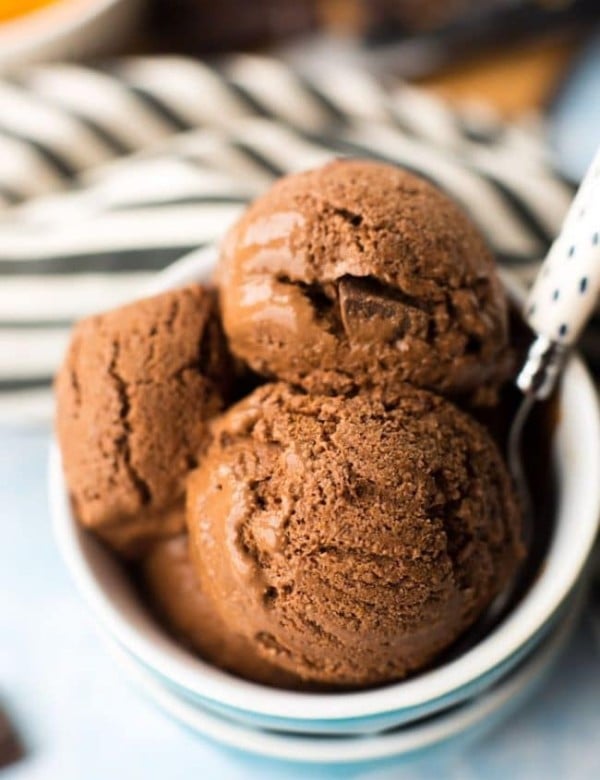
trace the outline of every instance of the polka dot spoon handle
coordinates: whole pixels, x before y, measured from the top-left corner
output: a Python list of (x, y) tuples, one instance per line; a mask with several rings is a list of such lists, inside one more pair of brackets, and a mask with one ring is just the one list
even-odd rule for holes
[(600, 289), (600, 154), (599, 150), (574, 199), (565, 219), (560, 233), (551, 247), (532, 288), (525, 307), (525, 318), (538, 337), (532, 346), (526, 363), (517, 380), (517, 384), (525, 392), (543, 398), (548, 396), (562, 367), (568, 348), (576, 343), (594, 310)]
[[(524, 396), (508, 430), (507, 462), (520, 499), (523, 513), (523, 540), (526, 550), (531, 551), (534, 514), (521, 445), (524, 429), (532, 408), (536, 402), (549, 396), (563, 367), (570, 348), (575, 344), (594, 310), (600, 286), (600, 154), (599, 150), (570, 207), (559, 235), (552, 246), (539, 272), (526, 303), (524, 317), (537, 335), (529, 350), (526, 361), (516, 381)], [(522, 585), (523, 574), (527, 569), (527, 558), (517, 573), (496, 599), (488, 611), (495, 620), (506, 612)]]

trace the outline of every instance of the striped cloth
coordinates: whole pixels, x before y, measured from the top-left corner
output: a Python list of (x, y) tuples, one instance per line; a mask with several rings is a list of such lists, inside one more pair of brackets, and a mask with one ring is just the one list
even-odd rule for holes
[(445, 104), (405, 84), (388, 89), (362, 72), (332, 68), (309, 78), (273, 59), (238, 56), (215, 68), (184, 58), (127, 59), (100, 70), (73, 65), (43, 65), (0, 81), (0, 421), (46, 420), (52, 411), (50, 381), (63, 352), (72, 320), (136, 297), (156, 271), (218, 238), (246, 204), (279, 175), (319, 164), (336, 155), (366, 156), (397, 163), (428, 177), (462, 204), (487, 237), (500, 262), (530, 281), (560, 224), (574, 189), (554, 171), (539, 131), (501, 123), (480, 110), (451, 111)]

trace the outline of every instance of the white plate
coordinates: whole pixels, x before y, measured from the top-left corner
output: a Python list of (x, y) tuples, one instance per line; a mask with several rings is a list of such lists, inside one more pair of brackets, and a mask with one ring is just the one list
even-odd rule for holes
[(131, 656), (109, 639), (111, 652), (123, 670), (139, 690), (167, 714), (197, 734), (230, 748), (275, 759), (298, 763), (327, 764), (353, 764), (400, 757), (407, 758), (435, 747), (448, 746), (460, 737), (464, 740), (480, 735), (505, 718), (535, 691), (552, 667), (576, 626), (583, 599), (579, 593), (568, 615), (545, 642), (512, 674), (493, 689), (475, 700), (450, 711), (388, 733), (368, 736), (326, 737), (286, 734), (247, 727), (221, 717), (179, 698), (169, 689), (160, 683)]

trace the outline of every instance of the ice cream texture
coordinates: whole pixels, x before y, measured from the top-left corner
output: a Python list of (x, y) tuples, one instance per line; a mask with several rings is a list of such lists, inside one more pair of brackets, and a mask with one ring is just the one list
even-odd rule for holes
[(357, 160), (339, 160), (314, 170), (284, 177), (249, 207), (223, 240), (217, 274), (224, 325), (232, 350), (258, 373), (302, 386), (310, 392), (355, 392), (357, 388), (388, 390), (406, 382), (446, 394), (472, 396), (477, 400), (493, 400), (495, 388), (506, 376), (508, 362), (506, 301), (493, 259), (480, 234), (462, 211), (434, 186), (404, 170), (386, 164)]
[(362, 686), (399, 679), (428, 665), (478, 617), (511, 576), (519, 556), (519, 514), (501, 456), (486, 431), (446, 399), (405, 385), (389, 404), (367, 393), (350, 398), (308, 395), (283, 383), (265, 385), (228, 411), (215, 425), (213, 444), (190, 479), (186, 515), (197, 572), (223, 621), (243, 634), (262, 658), (307, 680), (340, 686)]
[(143, 553), (152, 542), (181, 532), (185, 478), (209, 440), (208, 420), (224, 408), (231, 381), (231, 361), (217, 314), (215, 292), (196, 285), (140, 301), (88, 319), (77, 325), (56, 383), (56, 426), (68, 486), (78, 519), (122, 554), (134, 556)]
[(156, 543), (140, 564), (141, 581), (145, 594), (157, 615), (169, 628), (173, 635), (207, 661), (250, 680), (275, 687), (297, 688), (301, 683), (300, 679), (271, 664), (256, 653), (251, 643), (233, 627), (225, 625), (202, 587), (190, 560), (187, 535), (183, 533), (178, 536)]
[(488, 430), (473, 418), (489, 419), (510, 366), (506, 298), (486, 244), (463, 212), (433, 185), (399, 168), (370, 161), (338, 160), (315, 170), (284, 177), (247, 209), (222, 242), (214, 289), (196, 284), (148, 298), (83, 321), (76, 327), (56, 384), (56, 426), (67, 484), (77, 519), (125, 559), (140, 578), (143, 596), (168, 632), (208, 662), (254, 682), (293, 689), (346, 690), (391, 682), (431, 666), (465, 633), (512, 578), (522, 557), (520, 511), (504, 461)]

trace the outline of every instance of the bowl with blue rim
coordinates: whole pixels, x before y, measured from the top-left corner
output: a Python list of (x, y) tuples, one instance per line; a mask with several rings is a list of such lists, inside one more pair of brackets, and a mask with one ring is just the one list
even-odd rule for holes
[[(431, 668), (411, 678), (369, 690), (319, 693), (281, 690), (240, 679), (203, 661), (177, 642), (156, 621), (124, 567), (97, 540), (79, 526), (73, 514), (56, 444), (52, 444), (49, 471), (51, 506), (56, 535), (63, 558), (100, 628), (138, 665), (182, 700), (243, 724), (285, 732), (323, 734), (368, 734), (407, 724), (458, 705), (483, 693), (509, 674), (540, 644), (561, 618), (572, 594), (585, 575), (598, 529), (600, 510), (600, 412), (594, 384), (582, 361), (575, 355), (569, 362), (555, 400), (554, 420), (550, 440), (552, 471), (552, 505), (539, 514), (535, 533), (545, 539), (519, 596), (503, 619), (481, 631), (476, 628)], [(154, 293), (191, 283), (210, 281), (217, 253), (211, 248), (187, 256), (157, 277), (148, 293)], [(519, 304), (524, 292), (510, 276), (503, 276), (509, 298)]]

